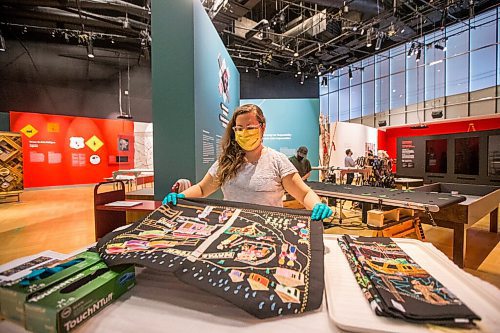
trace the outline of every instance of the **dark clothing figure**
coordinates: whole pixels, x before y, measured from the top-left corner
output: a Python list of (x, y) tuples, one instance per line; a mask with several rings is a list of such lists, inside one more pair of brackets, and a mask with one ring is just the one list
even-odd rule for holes
[(300, 161), (297, 157), (297, 156), (293, 156), (289, 158), (290, 161), (295, 167), (297, 169), (300, 176), (302, 178), (312, 170), (310, 162), (307, 158), (302, 158)]
[(297, 170), (301, 178), (305, 181), (307, 180), (307, 179), (310, 175), (311, 170), (312, 170), (310, 162), (306, 157), (308, 152), (307, 148), (303, 146), (302, 146), (298, 148), (297, 153), (296, 155), (289, 158), (290, 161), (294, 166)]

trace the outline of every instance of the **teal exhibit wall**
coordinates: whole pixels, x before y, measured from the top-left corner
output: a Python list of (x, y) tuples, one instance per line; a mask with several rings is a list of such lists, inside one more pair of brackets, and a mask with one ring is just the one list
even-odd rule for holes
[[(242, 99), (239, 105), (248, 104), (255, 104), (261, 107), (266, 118), (266, 131), (264, 135), (264, 145), (272, 148), (283, 153), (289, 157), (294, 155), (298, 147), (305, 146), (308, 148), (308, 158), (313, 166), (319, 166), (319, 99), (316, 98), (312, 99)], [(313, 171), (309, 180), (319, 180), (319, 174), (317, 171)]]
[(240, 92), (240, 77), (237, 69), (230, 57), (216, 30), (200, 2), (195, 0), (194, 11), (194, 60), (195, 114), (196, 172), (196, 181), (201, 180), (215, 160), (219, 154), (221, 139), (227, 123), (236, 107), (239, 106)]
[[(199, 1), (189, 0), (152, 0), (152, 90), (154, 165), (155, 177), (155, 200), (162, 199), (169, 192), (174, 182), (180, 178), (185, 178), (195, 182), (201, 179), (215, 159), (217, 151), (217, 140), (223, 133), (224, 127), (220, 124), (230, 116), (235, 107), (239, 104), (239, 75), (221, 40)], [(222, 110), (221, 103), (225, 106), (228, 112)]]

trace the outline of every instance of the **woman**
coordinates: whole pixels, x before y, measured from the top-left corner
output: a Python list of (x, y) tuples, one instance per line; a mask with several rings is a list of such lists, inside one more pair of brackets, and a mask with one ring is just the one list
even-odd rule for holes
[(222, 142), (222, 152), (220, 156), (200, 182), (180, 193), (170, 193), (163, 199), (163, 204), (171, 203), (175, 205), (178, 198), (189, 198), (206, 197), (213, 193), (220, 187), (226, 200), (280, 207), (284, 206), (282, 200), (284, 189), (308, 209), (312, 209), (311, 219), (319, 221), (332, 215), (332, 211), (328, 206), (320, 201), (319, 197), (303, 182), (296, 169), (285, 155), (263, 145), (262, 141), (266, 126), (265, 118), (259, 106), (248, 104), (237, 108), (227, 126)]

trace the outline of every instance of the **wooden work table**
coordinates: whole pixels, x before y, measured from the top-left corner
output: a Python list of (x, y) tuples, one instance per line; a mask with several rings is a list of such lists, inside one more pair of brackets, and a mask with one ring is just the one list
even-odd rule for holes
[[(123, 182), (119, 181), (111, 182), (105, 182), (97, 184), (94, 189), (94, 212), (95, 234), (95, 239), (97, 240), (118, 227), (137, 221), (156, 209), (161, 206), (161, 201), (145, 200), (125, 200), (125, 186)], [(140, 204), (132, 207), (125, 206), (107, 206), (105, 205), (117, 201), (123, 201), (140, 202)], [(105, 185), (113, 185), (113, 189), (106, 191), (110, 187)]]

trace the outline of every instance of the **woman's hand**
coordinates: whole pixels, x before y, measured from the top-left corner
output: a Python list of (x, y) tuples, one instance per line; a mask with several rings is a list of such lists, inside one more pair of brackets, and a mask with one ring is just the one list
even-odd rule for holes
[(331, 216), (333, 212), (332, 211), (329, 206), (323, 203), (316, 203), (312, 211), (311, 218), (313, 220), (322, 220)]
[(185, 195), (181, 193), (179, 194), (180, 193), (171, 192), (163, 199), (162, 204), (165, 205), (169, 203), (171, 203), (175, 206), (177, 203), (177, 199), (184, 198), (185, 198)]

